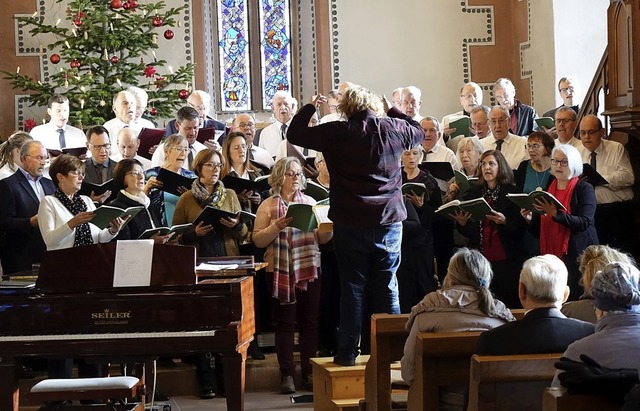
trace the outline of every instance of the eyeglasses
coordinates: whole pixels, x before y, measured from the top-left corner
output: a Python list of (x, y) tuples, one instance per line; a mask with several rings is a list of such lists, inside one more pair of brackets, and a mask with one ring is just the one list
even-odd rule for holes
[(143, 177), (144, 177), (144, 172), (142, 171), (132, 171), (127, 173), (126, 174), (126, 175), (130, 175), (136, 178)]
[(201, 165), (204, 167), (205, 167), (215, 170), (215, 169), (219, 170), (222, 168), (223, 164), (221, 163), (205, 163)]
[(503, 124), (507, 122), (507, 118), (503, 118), (499, 119), (493, 119), (489, 120), (490, 124), (492, 125)]
[(175, 147), (171, 147), (170, 150), (173, 150), (181, 152), (189, 152), (189, 148), (187, 147), (183, 147), (173, 146)]
[(299, 177), (297, 178), (301, 178), (303, 177), (303, 173), (301, 172), (297, 172), (289, 171), (284, 173), (286, 177), (292, 178)]
[(240, 123), (239, 125), (238, 123), (238, 128), (242, 129), (253, 128), (255, 127), (255, 124), (253, 123)]
[(46, 157), (40, 155), (36, 156), (26, 155), (27, 156), (33, 158), (37, 161), (41, 163), (43, 163), (49, 160), (49, 158), (48, 156)]
[(587, 135), (592, 136), (600, 132), (601, 129), (596, 129), (598, 130), (580, 130), (579, 134), (581, 135), (579, 136), (585, 136)]
[(525, 148), (528, 150), (529, 150), (531, 149), (536, 150), (543, 146), (540, 144), (525, 144)]
[(338, 106), (339, 105), (329, 105), (329, 107), (328, 105), (329, 109), (333, 110), (337, 110)]
[(555, 123), (558, 124), (565, 124), (576, 121), (573, 119), (568, 119), (565, 118), (561, 119), (555, 119)]
[(488, 122), (488, 120), (484, 121), (486, 122), (478, 123), (472, 123), (471, 126), (475, 129), (476, 129), (487, 124)]
[(575, 90), (575, 88), (571, 86), (572, 87), (562, 88), (559, 89), (560, 93), (565, 93), (569, 92), (573, 93)]
[(568, 161), (567, 159), (559, 160), (555, 159), (551, 159), (551, 164), (555, 166), (556, 165), (560, 165), (564, 167), (567, 167), (568, 165)]
[(85, 177), (85, 173), (80, 171), (69, 171), (68, 174), (73, 176), (76, 177), (80, 177), (84, 178)]
[(469, 93), (467, 94), (463, 94), (460, 96), (461, 98), (470, 99), (475, 99), (477, 98), (475, 94), (471, 94)]
[(91, 143), (89, 143), (90, 146), (99, 151), (101, 151), (104, 149), (105, 151), (109, 151), (111, 147), (111, 144), (96, 145)]

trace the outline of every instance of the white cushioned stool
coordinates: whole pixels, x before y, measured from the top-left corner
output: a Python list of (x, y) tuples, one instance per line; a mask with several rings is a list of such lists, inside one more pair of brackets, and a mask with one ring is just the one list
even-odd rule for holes
[[(89, 378), (57, 379), (44, 379), (33, 386), (27, 395), (30, 400), (38, 402), (54, 402), (80, 400), (99, 400), (104, 402), (105, 404), (89, 405), (92, 410), (102, 409), (101, 405), (106, 409), (117, 410), (144, 410), (144, 403), (135, 403), (125, 404), (125, 400), (137, 396), (139, 391), (143, 393), (143, 384), (138, 378), (129, 376), (119, 376), (115, 377)], [(70, 406), (64, 406), (44, 407), (40, 410), (53, 409), (61, 409), (72, 408), (77, 410), (82, 407)]]

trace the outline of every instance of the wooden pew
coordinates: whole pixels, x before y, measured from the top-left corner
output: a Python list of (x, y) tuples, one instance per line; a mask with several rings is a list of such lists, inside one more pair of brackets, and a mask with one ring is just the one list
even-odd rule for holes
[(526, 411), (540, 410), (542, 406), (542, 395), (546, 387), (550, 386), (556, 370), (554, 364), (562, 356), (561, 352), (556, 354), (536, 354), (493, 356), (486, 356), (472, 355), (470, 367), (469, 402), (467, 411), (507, 411), (511, 410)]
[(373, 314), (371, 318), (371, 348), (370, 357), (365, 369), (365, 404), (364, 408), (368, 411), (389, 411), (391, 407), (391, 363), (398, 361), (402, 358), (405, 341), (409, 333), (405, 328), (409, 314)]
[(510, 310), (516, 319), (516, 320), (520, 320), (524, 317), (525, 313), (526, 312), (524, 308), (520, 308), (522, 309), (510, 309)]
[(416, 348), (415, 373), (415, 378), (409, 390), (408, 407), (409, 411), (438, 411), (440, 400), (439, 387), (450, 385), (467, 385), (469, 380), (469, 362), (471, 357), (475, 352), (477, 340), (480, 332), (425, 333), (420, 332), (417, 336)]
[(578, 394), (570, 394), (563, 388), (553, 388), (546, 388), (543, 395), (542, 406), (542, 411), (572, 411), (576, 410), (585, 411), (617, 411), (621, 408), (620, 404), (606, 397), (598, 395)]

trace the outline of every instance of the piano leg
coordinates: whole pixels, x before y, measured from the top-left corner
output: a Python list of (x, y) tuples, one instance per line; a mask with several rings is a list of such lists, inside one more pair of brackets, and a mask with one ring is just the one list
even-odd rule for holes
[(3, 357), (0, 356), (0, 411), (18, 411), (19, 405), (19, 393), (18, 380), (16, 377), (16, 359)]
[(241, 347), (238, 352), (230, 354), (228, 353), (222, 354), (226, 395), (227, 411), (244, 411), (245, 368), (248, 344), (248, 342)]

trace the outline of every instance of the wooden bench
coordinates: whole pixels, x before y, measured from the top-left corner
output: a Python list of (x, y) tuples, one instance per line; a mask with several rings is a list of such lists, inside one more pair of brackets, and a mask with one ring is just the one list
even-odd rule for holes
[(570, 394), (563, 388), (553, 388), (546, 388), (543, 395), (542, 404), (542, 411), (573, 411), (577, 410), (584, 411), (619, 411), (621, 407), (620, 404), (606, 397), (598, 395), (576, 394)]
[(474, 354), (478, 337), (481, 332), (463, 332), (429, 333), (419, 332), (416, 338), (415, 378), (409, 390), (408, 405), (408, 410), (425, 411), (438, 411), (440, 400), (440, 388), (449, 385), (460, 385), (467, 386), (469, 379), (469, 368), (470, 358)]
[(369, 411), (388, 411), (392, 408), (391, 365), (402, 358), (405, 341), (410, 332), (405, 329), (409, 314), (373, 314), (371, 318), (371, 354), (365, 370), (365, 405), (360, 408)]
[(341, 366), (334, 363), (332, 357), (314, 358), (311, 359), (313, 371), (313, 399), (315, 411), (327, 411), (358, 410), (360, 400), (364, 398), (365, 366), (370, 356), (362, 355), (357, 357), (355, 366)]
[(533, 410), (540, 410), (542, 406), (542, 395), (546, 387), (550, 386), (556, 370), (554, 364), (563, 355), (559, 354), (536, 354), (493, 356), (486, 356), (472, 355), (470, 367), (469, 402), (467, 411), (479, 411), (516, 410), (520, 411)]
[[(105, 405), (91, 405), (92, 410), (107, 409), (117, 411), (144, 411), (144, 383), (135, 377), (103, 377), (101, 378), (45, 379), (34, 385), (27, 394), (30, 401), (42, 403), (58, 402), (80, 400), (100, 400)], [(44, 406), (40, 410), (56, 409), (55, 410), (73, 409), (77, 410), (84, 407), (65, 406), (55, 405), (51, 407)], [(143, 399), (138, 403), (126, 403), (126, 400), (139, 396)]]

